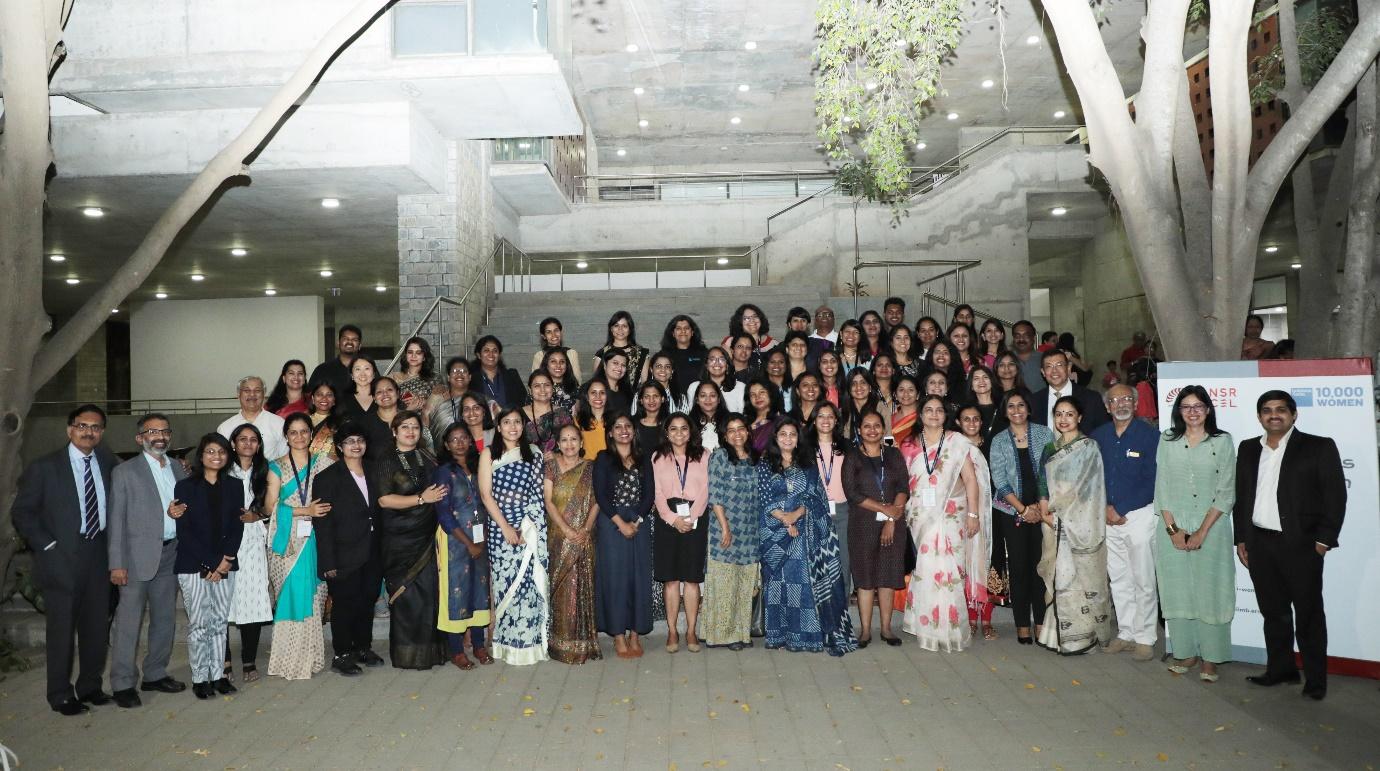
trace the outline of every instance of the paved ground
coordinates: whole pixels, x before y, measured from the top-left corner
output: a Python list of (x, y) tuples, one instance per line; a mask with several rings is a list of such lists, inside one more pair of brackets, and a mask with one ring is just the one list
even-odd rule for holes
[[(142, 709), (124, 711), (110, 704), (78, 718), (64, 718), (46, 708), (41, 667), (0, 681), (0, 740), (18, 754), (23, 768), (674, 768), (884, 769), (889, 768), (1094, 768), (1125, 766), (1192, 768), (1369, 768), (1380, 763), (1380, 693), (1375, 682), (1333, 677), (1326, 702), (1302, 700), (1297, 686), (1261, 689), (1243, 682), (1258, 666), (1228, 665), (1215, 686), (1169, 674), (1159, 662), (1138, 664), (1123, 654), (1065, 658), (1015, 642), (1013, 628), (999, 624), (1003, 638), (955, 655), (924, 652), (908, 640), (899, 650), (878, 644), (843, 658), (761, 650), (664, 653), (661, 631), (650, 637), (647, 656), (636, 663), (615, 659), (606, 640), (606, 660), (577, 667), (548, 662), (524, 669), (497, 664), (464, 673), (448, 665), (425, 674), (378, 668), (355, 680), (324, 673), (307, 682), (259, 681), (234, 696), (202, 703), (189, 694), (145, 694)], [(185, 645), (174, 654), (175, 677), (187, 679)]]

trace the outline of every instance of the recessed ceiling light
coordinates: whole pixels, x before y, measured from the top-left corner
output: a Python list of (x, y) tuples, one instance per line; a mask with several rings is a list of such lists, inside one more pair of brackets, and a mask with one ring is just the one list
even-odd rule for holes
[(879, 86), (875, 81), (870, 81), (865, 84), (865, 89), (868, 91), (873, 91)]
[(319, 275), (323, 278), (329, 278), (333, 276), (333, 271), (329, 270), (320, 270)]
[(155, 292), (155, 298), (160, 300), (167, 299), (168, 295), (164, 292)]
[(117, 308), (114, 308), (110, 310), (112, 314), (117, 314), (121, 311)]
[(588, 267), (588, 263), (584, 261), (579, 261), (575, 264), (577, 268), (582, 270)]
[(958, 119), (959, 117), (958, 113), (954, 112), (950, 112), (946, 116), (948, 120), (953, 121)]
[(204, 281), (205, 277), (203, 274), (195, 273), (189, 276), (190, 280), (194, 282), (199, 282)]
[(50, 261), (57, 263), (63, 262), (67, 259), (65, 255), (59, 254), (50, 254), (49, 257)]
[(70, 277), (65, 280), (68, 285), (75, 285), (80, 283), (79, 279), (74, 277)]
[(726, 146), (720, 146), (719, 149), (721, 151), (725, 151), (729, 148)]
[(264, 289), (264, 294), (268, 296), (273, 296), (277, 294), (276, 289), (270, 288)]
[(1278, 252), (1279, 248), (1280, 247), (1273, 245), (1264, 248), (1264, 252), (1272, 254)]
[(758, 47), (756, 41), (749, 40), (745, 42), (744, 47), (747, 50), (754, 50)]
[(387, 291), (387, 286), (380, 284), (375, 287), (375, 291), (381, 293)]
[(639, 127), (645, 128), (649, 125), (649, 121), (646, 119), (640, 119), (638, 122)]
[(994, 80), (990, 79), (984, 79), (980, 84), (983, 89), (990, 89), (995, 85)]
[(1295, 270), (1297, 270), (1301, 269), (1302, 265), (1302, 264), (1298, 262), (1293, 262), (1295, 263), (1291, 263), (1290, 267)]
[(1068, 212), (1067, 208), (1060, 206), (1062, 207), (1055, 207), (1050, 210), (1050, 215), (1057, 217), (1064, 216)]
[(916, 143), (915, 148), (918, 150), (925, 150), (928, 144), (922, 141)]
[(741, 123), (741, 118), (737, 116), (733, 116), (730, 120), (730, 124), (737, 125)]
[(630, 43), (626, 45), (625, 50), (630, 53), (635, 53), (639, 51), (639, 46), (634, 43)]
[(1058, 119), (1062, 119), (1066, 117), (1066, 112), (1062, 110), (1058, 110), (1053, 113), (1053, 117), (1057, 120)]
[(736, 89), (740, 92), (747, 92), (751, 89), (749, 84), (739, 84)]
[(86, 207), (82, 209), (82, 213), (86, 216), (92, 218), (98, 218), (103, 217), (105, 213), (103, 209), (99, 207)]
[(640, 96), (645, 93), (645, 89), (641, 86), (633, 88), (633, 92), (636, 96)]
[(320, 201), (323, 208), (334, 209), (339, 207), (340, 203), (339, 199), (333, 198), (324, 198)]
[(1031, 35), (1026, 38), (1026, 45), (1038, 45), (1040, 41), (1040, 37), (1037, 35)]
[(620, 148), (616, 150), (616, 154), (618, 157), (622, 157), (626, 156), (627, 152), (625, 148)]
[(721, 257), (717, 259), (717, 264), (724, 265), (728, 264), (729, 260), (727, 257)]
[(230, 250), (230, 254), (235, 257), (243, 257), (248, 254), (248, 250), (244, 248), (237, 247)]

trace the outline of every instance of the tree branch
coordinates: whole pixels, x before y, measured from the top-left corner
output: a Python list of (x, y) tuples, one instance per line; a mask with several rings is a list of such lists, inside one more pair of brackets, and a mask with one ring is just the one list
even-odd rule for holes
[(1210, 4), (1211, 22), (1209, 29), (1208, 53), (1213, 87), (1210, 91), (1214, 136), (1212, 207), (1212, 256), (1213, 314), (1217, 321), (1215, 342), (1222, 346), (1229, 335), (1237, 337), (1245, 316), (1235, 309), (1236, 286), (1243, 283), (1249, 288), (1253, 275), (1253, 266), (1240, 265), (1238, 241), (1258, 239), (1258, 226), (1254, 233), (1246, 231), (1241, 220), (1246, 188), (1252, 129), (1247, 67), (1247, 43), (1253, 7), (1251, 0), (1213, 0)]
[(226, 181), (243, 173), (244, 165), (284, 122), (297, 102), (304, 98), (338, 53), (364, 31), (397, 0), (360, 0), (325, 35), (309, 53), (303, 63), (233, 141), (218, 153), (154, 225), (136, 250), (121, 267), (43, 347), (36, 358), (30, 385), (35, 390), (54, 376), (109, 316), (109, 310), (138, 288), (161, 260), (174, 239), (196, 213)]
[(1156, 0), (1149, 4), (1142, 26), (1142, 38), (1145, 44), (1145, 58), (1140, 91), (1136, 97), (1136, 126), (1146, 141), (1143, 151), (1146, 159), (1149, 178), (1162, 182), (1160, 193), (1168, 202), (1174, 199), (1172, 187), (1173, 145), (1179, 95), (1187, 90), (1183, 56), (1183, 43), (1189, 0)]
[[(1356, 86), (1356, 144), (1353, 176), (1354, 184), (1347, 220), (1346, 247), (1337, 334), (1339, 353), (1345, 356), (1373, 355), (1365, 347), (1369, 328), (1376, 323), (1372, 316), (1371, 273), (1375, 257), (1376, 205), (1380, 190), (1380, 149), (1377, 145), (1377, 63), (1373, 61)], [(1363, 1), (1357, 4), (1363, 19), (1380, 17), (1380, 3)]]
[[(1173, 149), (1180, 215), (1184, 228), (1184, 242), (1188, 268), (1191, 274), (1201, 276), (1209, 275), (1211, 270), (1211, 196), (1202, 154), (1202, 148), (1198, 139), (1188, 89), (1183, 89), (1177, 103)], [(1199, 281), (1193, 284), (1200, 293), (1200, 307), (1208, 307), (1207, 282)]]

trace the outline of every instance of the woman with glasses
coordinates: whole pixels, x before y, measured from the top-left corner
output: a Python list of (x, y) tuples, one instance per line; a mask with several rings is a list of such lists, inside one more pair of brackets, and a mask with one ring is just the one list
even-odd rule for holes
[[(689, 403), (686, 390), (678, 387), (675, 379), (678, 369), (672, 357), (665, 352), (658, 352), (651, 357), (648, 368), (649, 376), (647, 383), (654, 382), (661, 386), (665, 400), (664, 409), (666, 413), (681, 411), (688, 411)], [(639, 413), (641, 409), (641, 404), (634, 404), (634, 412)], [(640, 388), (638, 392), (640, 396), (643, 392)]]
[(764, 354), (777, 346), (779, 342), (769, 335), (769, 323), (763, 311), (757, 305), (746, 303), (736, 309), (729, 322), (729, 335), (719, 344), (726, 349), (736, 337), (744, 333), (749, 335), (758, 342), (758, 354)]
[(1174, 404), (1171, 429), (1163, 434), (1156, 455), (1155, 504), (1164, 522), (1157, 536), (1155, 555), (1161, 614), (1165, 617), (1170, 645), (1176, 658), (1169, 670), (1182, 675), (1201, 663), (1199, 677), (1204, 682), (1217, 682), (1217, 666), (1231, 658), (1231, 626), (1236, 601), (1232, 511), (1235, 501), (1236, 452), (1232, 436), (1218, 427), (1212, 400), (1202, 385), (1188, 385), (1181, 390)]
[(432, 395), (425, 413), (431, 446), (440, 448), (444, 432), (453, 424), (461, 421), (460, 400), (470, 390), (471, 378), (471, 369), (469, 363), (462, 357), (457, 356), (446, 360), (444, 371), (445, 380), (443, 388)]
[(729, 356), (724, 348), (716, 346), (708, 350), (705, 359), (704, 367), (699, 377), (686, 391), (687, 397), (693, 401), (699, 385), (705, 382), (711, 382), (718, 386), (719, 393), (728, 412), (742, 412), (744, 403), (746, 387), (735, 378), (729, 369)]

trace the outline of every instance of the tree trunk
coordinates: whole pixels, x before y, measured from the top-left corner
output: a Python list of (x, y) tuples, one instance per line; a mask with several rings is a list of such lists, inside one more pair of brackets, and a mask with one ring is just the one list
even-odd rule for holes
[(1376, 323), (1373, 317), (1375, 305), (1371, 292), (1371, 274), (1375, 257), (1376, 200), (1380, 192), (1380, 163), (1377, 159), (1377, 94), (1376, 67), (1373, 63), (1358, 84), (1356, 108), (1357, 122), (1351, 205), (1348, 213), (1342, 299), (1337, 331), (1338, 353), (1344, 356), (1368, 356), (1374, 353), (1366, 348), (1367, 328)]

